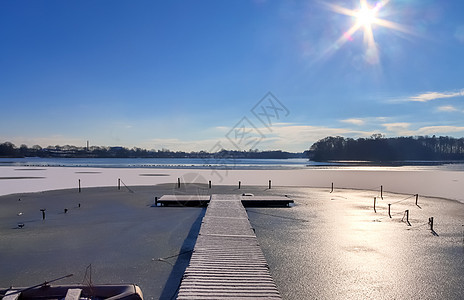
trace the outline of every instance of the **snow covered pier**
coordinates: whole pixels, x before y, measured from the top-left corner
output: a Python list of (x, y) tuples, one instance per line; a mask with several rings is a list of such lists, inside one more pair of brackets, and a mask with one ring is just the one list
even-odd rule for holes
[(210, 198), (207, 210), (205, 214), (189, 265), (185, 271), (178, 294), (178, 299), (204, 299), (253, 298), (282, 299), (272, 278), (266, 261), (250, 223), (245, 209), (242, 203), (242, 198), (247, 196), (233, 195), (214, 195)]
[[(160, 198), (156, 200), (156, 205), (169, 206), (206, 206), (214, 196), (216, 198), (223, 196), (221, 195), (193, 195), (175, 194), (173, 195), (164, 195)], [(279, 207), (288, 206), (295, 201), (287, 197), (283, 196), (254, 196), (254, 195), (245, 193), (240, 195), (233, 195), (246, 207), (251, 207), (255, 206), (264, 207)]]

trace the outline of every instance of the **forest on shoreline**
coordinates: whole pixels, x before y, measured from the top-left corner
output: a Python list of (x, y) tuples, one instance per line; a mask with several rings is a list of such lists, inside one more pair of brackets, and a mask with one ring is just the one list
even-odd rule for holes
[(223, 158), (277, 159), (300, 158), (307, 158), (314, 161), (366, 161), (383, 162), (415, 160), (420, 161), (439, 161), (464, 160), (464, 138), (442, 137), (430, 136), (400, 137), (386, 138), (380, 134), (375, 134), (368, 138), (360, 138), (356, 139), (337, 136), (329, 136), (314, 143), (309, 150), (303, 152), (267, 151), (250, 150), (246, 151), (228, 150), (222, 149), (221, 151), (212, 153), (204, 151), (193, 152), (171, 151), (167, 149), (157, 150), (148, 150), (140, 148), (110, 147), (101, 146), (81, 147), (67, 145), (63, 146), (50, 146), (43, 148), (37, 145), (30, 147), (23, 145), (18, 147), (9, 142), (0, 143), (0, 157), (18, 158), (23, 157), (41, 157), (48, 158), (52, 157), (73, 158), (210, 158), (214, 159)]
[(226, 150), (222, 149), (221, 151), (212, 153), (201, 151), (195, 152), (171, 151), (167, 149), (157, 150), (148, 150), (140, 148), (112, 147), (101, 146), (81, 147), (67, 145), (63, 146), (50, 146), (43, 148), (37, 144), (29, 148), (27, 145), (16, 146), (10, 142), (5, 142), (0, 145), (0, 157), (16, 158), (27, 157), (58, 158), (211, 158), (215, 159), (222, 158), (240, 158), (263, 159), (277, 159), (300, 158), (307, 158), (308, 156), (306, 152), (295, 153), (277, 150), (278, 151), (264, 151), (252, 150), (246, 151)]
[(337, 136), (322, 139), (312, 145), (309, 152), (311, 160), (320, 161), (340, 160), (357, 161), (374, 161), (381, 162), (414, 160), (419, 161), (439, 161), (464, 160), (464, 138), (442, 137), (430, 136), (402, 137), (386, 138), (379, 134), (375, 134), (368, 138), (360, 138), (356, 139)]

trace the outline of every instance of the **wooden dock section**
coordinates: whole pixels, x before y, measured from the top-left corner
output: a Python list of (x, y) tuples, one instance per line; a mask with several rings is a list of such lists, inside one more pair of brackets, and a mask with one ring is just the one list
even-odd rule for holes
[[(211, 195), (190, 195), (178, 194), (176, 195), (164, 195), (159, 199), (157, 201), (160, 205), (165, 206), (207, 206), (211, 199)], [(268, 207), (270, 206), (277, 207), (288, 206), (295, 201), (287, 197), (279, 196), (256, 196), (249, 194), (236, 195), (245, 207), (264, 206)], [(216, 195), (217, 198), (220, 195)]]
[(178, 194), (176, 195), (163, 195), (159, 200), (158, 198), (157, 203), (161, 204), (163, 206), (206, 206), (209, 202), (212, 196), (208, 195), (190, 195)]
[(266, 261), (250, 223), (240, 195), (212, 195), (200, 229), (199, 235), (189, 265), (185, 271), (179, 291), (177, 299), (230, 299), (253, 298), (281, 299), (280, 295), (272, 278)]

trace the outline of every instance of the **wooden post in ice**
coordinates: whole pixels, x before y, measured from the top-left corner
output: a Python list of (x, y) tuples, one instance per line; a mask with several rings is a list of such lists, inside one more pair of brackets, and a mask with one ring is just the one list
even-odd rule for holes
[(406, 223), (409, 225), (407, 226), (411, 226), (410, 222), (409, 221), (409, 210), (407, 210), (405, 211), (406, 215)]
[(392, 218), (391, 215), (391, 204), (388, 204), (388, 214), (390, 218)]
[(241, 189), (241, 181), (239, 181), (238, 184), (238, 189)]
[(118, 190), (120, 190), (120, 182), (121, 182), (120, 178), (118, 178)]
[(374, 205), (373, 206), (375, 214), (376, 212), (376, 197), (374, 197)]
[(179, 177), (178, 180), (177, 185), (179, 189), (181, 185), (180, 179)]
[(211, 183), (211, 179), (209, 182), (209, 189), (211, 189), (212, 184)]
[(383, 199), (383, 185), (381, 185), (380, 188), (380, 194), (382, 201)]
[(78, 192), (81, 193), (81, 181), (82, 180), (78, 179)]
[(269, 189), (271, 189), (271, 180), (269, 180)]
[(463, 228), (462, 233), (462, 237), (463, 249), (464, 251), (464, 224), (462, 224), (462, 230)]
[(415, 205), (418, 206), (418, 199), (419, 195), (417, 194), (415, 194)]
[(331, 188), (330, 194), (331, 193), (334, 191), (334, 184), (332, 181)]
[(433, 231), (434, 231), (433, 228), (433, 219), (435, 218), (431, 217), (430, 216), (428, 224), (430, 225), (430, 230)]

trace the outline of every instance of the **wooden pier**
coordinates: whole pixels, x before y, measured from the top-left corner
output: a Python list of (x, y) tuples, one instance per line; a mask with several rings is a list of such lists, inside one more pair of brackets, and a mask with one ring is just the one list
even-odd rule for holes
[(199, 235), (188, 267), (185, 271), (180, 287), (177, 299), (227, 299), (254, 298), (281, 299), (280, 295), (272, 278), (266, 261), (250, 223), (240, 195), (212, 195), (200, 229)]
[(212, 196), (208, 195), (190, 195), (178, 194), (176, 195), (164, 195), (159, 199), (157, 201), (160, 205), (165, 206), (206, 206), (209, 202)]
[[(160, 205), (165, 206), (206, 206), (210, 201), (212, 197), (211, 195), (190, 195), (178, 194), (176, 195), (164, 195), (159, 199), (157, 201)], [(276, 207), (288, 206), (295, 201), (287, 197), (281, 196), (256, 196), (249, 194), (243, 194), (241, 195), (236, 195), (245, 207), (261, 206), (265, 206), (267, 207), (271, 206)], [(221, 195), (212, 195), (218, 197)]]

